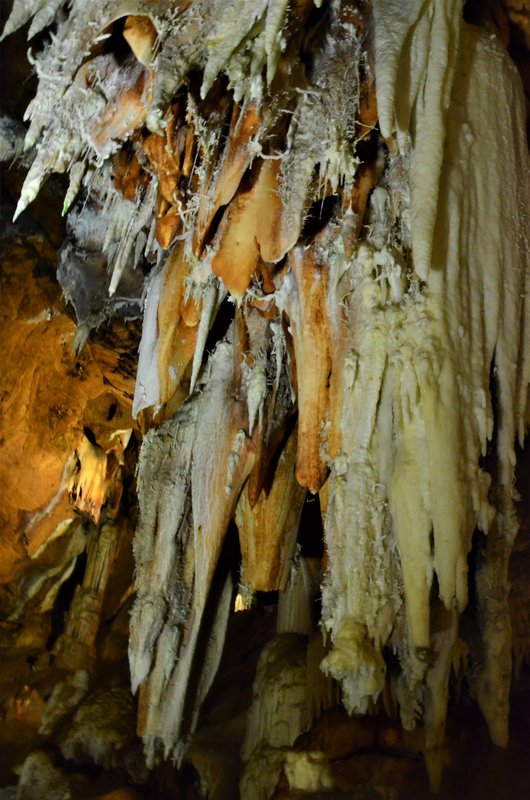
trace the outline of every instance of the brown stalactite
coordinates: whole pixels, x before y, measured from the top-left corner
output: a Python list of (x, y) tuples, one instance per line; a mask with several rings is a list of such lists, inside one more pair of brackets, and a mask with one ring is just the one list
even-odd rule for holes
[[(403, 0), (277, 0), (95, 1), (14, 0), (4, 36), (8, 114), (23, 117), (17, 29), (27, 25), (37, 83), (27, 116), (26, 155), (19, 121), (0, 115), (0, 161), (6, 161), (1, 258), (0, 577), (0, 786), (18, 800), (65, 798), (199, 798), (257, 800), (338, 796), (404, 800), (496, 798), (528, 796), (530, 772), (520, 753), (530, 746), (527, 705), (530, 656), (528, 493), (520, 477), (520, 533), (514, 488), (514, 442), (525, 434), (529, 377), (528, 154), (524, 136), (525, 106), (515, 62), (529, 100), (529, 4), (523, 0)], [(528, 457), (520, 451), (520, 475), (528, 476)], [(63, 194), (66, 225), (57, 224)]]

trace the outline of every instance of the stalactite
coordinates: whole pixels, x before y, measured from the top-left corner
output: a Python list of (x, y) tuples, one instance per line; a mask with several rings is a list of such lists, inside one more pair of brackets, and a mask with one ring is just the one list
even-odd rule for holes
[[(242, 797), (270, 797), (283, 767), (292, 787), (326, 789), (330, 778), (317, 751), (313, 766), (288, 750), (339, 687), (348, 714), (370, 714), (392, 696), (407, 730), (422, 721), (425, 753), (433, 787), (439, 785), (450, 677), (463, 644), (458, 620), (467, 607), (480, 633), (470, 644), (468, 676), (495, 743), (506, 744), (511, 662), (507, 569), (517, 527), (513, 510), (514, 441), (523, 440), (529, 378), (528, 225), (529, 177), (523, 95), (514, 66), (495, 37), (463, 21), (463, 0), (395, 0), (307, 2), (194, 0), (188, 3), (124, 1), (111, 4), (75, 1), (57, 16), (57, 31), (34, 59), (40, 87), (30, 109), (26, 146), (35, 152), (15, 214), (31, 203), (49, 172), (68, 172), (71, 242), (63, 254), (63, 273), (89, 241), (104, 253), (107, 295), (86, 312), (76, 305), (81, 345), (90, 328), (115, 312), (114, 297), (144, 296), (144, 318), (133, 411), (145, 432), (138, 469), (140, 520), (135, 534), (136, 588), (129, 647), (133, 693), (140, 690), (140, 729), (151, 765), (170, 756), (182, 761), (218, 667), (234, 593), (234, 565), (226, 563), (232, 521), (239, 531), (242, 592), (280, 591), (278, 635), (265, 646), (258, 666), (243, 753)], [(68, 489), (78, 508), (98, 522), (106, 495), (106, 454), (87, 439), (79, 447)], [(309, 561), (296, 550), (305, 492), (321, 493), (325, 553), (309, 581)], [(33, 19), (30, 35), (47, 26), (64, 3), (17, 2), (3, 35)], [(323, 645), (317, 645), (309, 598), (320, 592)], [(318, 690), (311, 674), (317, 652), (323, 674)], [(118, 59), (111, 49), (114, 38), (130, 50)], [(97, 552), (105, 550), (105, 524)], [(265, 762), (269, 771), (254, 787)]]

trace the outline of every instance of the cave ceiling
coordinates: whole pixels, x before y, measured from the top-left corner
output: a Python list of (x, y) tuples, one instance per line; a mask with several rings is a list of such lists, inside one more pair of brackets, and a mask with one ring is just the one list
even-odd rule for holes
[(121, 0), (117, 2), (19, 0), (3, 4), (0, 237), (0, 399), (0, 798), (233, 798), (350, 797), (373, 800), (507, 798), (530, 795), (530, 772), (521, 754), (530, 744), (530, 521), (526, 435), (530, 370), (528, 280), (530, 6), (522, 0), (415, 2), (332, 0)]

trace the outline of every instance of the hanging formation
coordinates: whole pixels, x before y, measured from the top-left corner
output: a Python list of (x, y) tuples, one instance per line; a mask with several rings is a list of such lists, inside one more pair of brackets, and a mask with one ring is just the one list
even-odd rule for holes
[[(61, 271), (71, 299), (79, 316), (78, 346), (107, 315), (129, 313), (143, 292), (143, 329), (133, 411), (145, 432), (138, 471), (139, 524), (135, 535), (136, 591), (129, 646), (132, 686), (140, 691), (140, 728), (150, 761), (183, 754), (218, 666), (237, 580), (240, 593), (279, 590), (282, 604), (307, 604), (321, 592), (322, 654), (302, 690), (315, 701), (297, 717), (281, 747), (289, 747), (323, 704), (334, 701), (333, 678), (349, 713), (369, 713), (385, 695), (408, 729), (423, 720), (426, 756), (434, 784), (439, 776), (450, 675), (465, 651), (470, 681), (495, 742), (506, 743), (511, 654), (506, 575), (516, 527), (513, 505), (514, 441), (523, 437), (528, 380), (527, 217), (529, 182), (523, 95), (513, 64), (493, 37), (462, 21), (462, 0), (355, 3), (268, 0), (89, 3), (74, 1), (65, 13), (64, 3), (15, 2), (6, 33), (32, 19), (30, 37), (56, 19), (56, 31), (34, 62), (39, 79), (26, 142), (35, 152), (16, 214), (31, 202), (49, 172), (68, 172), (69, 245), (61, 255)], [(320, 494), (325, 546), (322, 574), (302, 584), (296, 537), (306, 493)], [(248, 774), (275, 720), (252, 708), (245, 748)], [(94, 280), (93, 262), (103, 254), (106, 270), (99, 275), (107, 293), (96, 307), (78, 312), (80, 288)], [(222, 554), (231, 522), (236, 521), (242, 560), (239, 578)], [(277, 637), (319, 633), (300, 611)], [(467, 606), (480, 636), (464, 642), (458, 619)], [(270, 643), (262, 663), (284, 658), (281, 644)], [(307, 643), (298, 656), (311, 661)]]

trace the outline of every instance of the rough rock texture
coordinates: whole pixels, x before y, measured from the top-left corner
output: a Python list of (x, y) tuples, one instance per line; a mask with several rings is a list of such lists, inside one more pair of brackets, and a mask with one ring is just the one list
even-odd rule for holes
[[(2, 247), (2, 328), (3, 350), (2, 385), (2, 459), (0, 463), (0, 479), (3, 489), (3, 501), (0, 513), (3, 551), (1, 581), (9, 581), (21, 567), (21, 560), (27, 555), (32, 556), (56, 533), (66, 528), (75, 518), (68, 494), (70, 476), (67, 467), (72, 453), (76, 452), (82, 461), (121, 447), (120, 434), (132, 428), (130, 408), (133, 385), (132, 376), (120, 368), (120, 354), (94, 343), (77, 355), (71, 351), (76, 328), (61, 299), (60, 288), (56, 283), (54, 265), (55, 254), (40, 236), (26, 236)], [(83, 501), (89, 502), (87, 495), (99, 489), (87, 487)], [(94, 497), (95, 508), (103, 499)]]
[[(433, 788), (441, 786), (445, 747), (467, 749), (450, 728), (473, 696), (497, 745), (507, 745), (513, 665), (522, 691), (528, 655), (527, 535), (517, 536), (514, 444), (524, 440), (529, 376), (528, 209), (530, 183), (523, 90), (505, 45), (517, 59), (527, 33), (520, 4), (444, 2), (267, 0), (91, 3), (15, 0), (4, 37), (27, 24), (38, 88), (27, 112), (26, 171), (15, 211), (23, 226), (12, 230), (2, 263), (4, 344), (0, 475), (5, 501), (0, 512), (6, 664), (1, 670), (7, 720), (23, 729), (17, 796), (83, 796), (114, 789), (120, 773), (148, 797), (178, 790), (200, 796), (247, 798), (304, 796), (420, 797), (428, 792), (421, 753)], [(45, 179), (64, 174), (63, 233), (38, 206)], [(19, 127), (8, 120), (0, 129), (5, 159), (20, 150)], [(33, 204), (50, 237), (30, 226), (27, 210)], [(56, 273), (76, 326), (53, 278), (54, 243), (60, 245)], [(144, 314), (138, 357), (136, 320)], [(337, 734), (326, 735), (327, 719), (337, 721)], [(515, 742), (526, 742), (526, 731), (515, 727)], [(146, 760), (132, 727), (135, 714)]]

